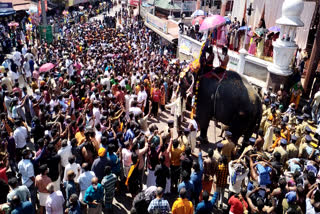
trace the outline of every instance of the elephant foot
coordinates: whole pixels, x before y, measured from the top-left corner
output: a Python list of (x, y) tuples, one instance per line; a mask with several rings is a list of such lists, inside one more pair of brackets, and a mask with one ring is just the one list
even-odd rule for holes
[(205, 138), (200, 136), (198, 138), (197, 136), (197, 141), (200, 141), (201, 144), (205, 144), (209, 143), (208, 139), (206, 136)]

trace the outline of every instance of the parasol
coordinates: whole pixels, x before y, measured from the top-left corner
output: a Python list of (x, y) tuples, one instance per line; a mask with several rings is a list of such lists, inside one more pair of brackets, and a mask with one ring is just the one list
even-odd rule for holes
[(192, 13), (191, 17), (204, 16), (205, 14), (206, 13), (202, 10), (197, 10)]
[(280, 27), (276, 26), (272, 26), (274, 27), (270, 27), (268, 30), (272, 32), (280, 32)]
[(197, 16), (199, 17), (194, 18), (192, 22), (192, 25), (196, 25), (198, 22), (198, 25), (201, 25), (203, 22), (205, 18), (204, 16)]
[(19, 26), (19, 23), (15, 22), (13, 22), (13, 21), (9, 23), (8, 26), (11, 27), (15, 27)]
[(41, 72), (46, 72), (50, 70), (56, 66), (52, 63), (47, 63), (43, 65), (39, 68), (40, 73)]
[(215, 15), (205, 18), (203, 22), (200, 27), (200, 32), (206, 31), (212, 29), (219, 27), (224, 24), (226, 23), (226, 21), (224, 17), (219, 15)]

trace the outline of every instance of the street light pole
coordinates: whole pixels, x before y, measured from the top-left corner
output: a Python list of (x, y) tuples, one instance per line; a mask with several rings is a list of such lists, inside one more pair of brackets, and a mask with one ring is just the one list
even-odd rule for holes
[(46, 9), (45, 6), (45, 0), (41, 0), (41, 8), (42, 18), (43, 26), (46, 27), (47, 25)]

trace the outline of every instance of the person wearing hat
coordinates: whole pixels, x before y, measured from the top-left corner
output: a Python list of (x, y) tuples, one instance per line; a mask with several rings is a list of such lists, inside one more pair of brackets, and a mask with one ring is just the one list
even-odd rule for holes
[(280, 146), (276, 147), (273, 151), (273, 154), (277, 152), (280, 153), (281, 157), (281, 162), (284, 166), (285, 164), (288, 159), (288, 154), (286, 149), (287, 145), (287, 140), (282, 138), (280, 141)]
[(289, 144), (288, 144), (286, 149), (288, 154), (288, 159), (294, 158), (298, 157), (299, 151), (299, 146), (296, 144), (298, 139), (295, 135), (291, 135), (291, 139)]
[(232, 140), (232, 133), (230, 131), (226, 131), (225, 134), (225, 140), (224, 140), (220, 143), (223, 144), (223, 147), (221, 151), (221, 155), (223, 155), (227, 157), (228, 162), (230, 162), (232, 158), (236, 153), (236, 147)]
[(106, 166), (110, 164), (110, 162), (107, 157), (106, 153), (106, 149), (102, 147), (98, 149), (98, 156), (94, 161), (92, 165), (91, 171), (93, 171), (98, 179), (99, 182), (101, 182), (104, 176), (104, 170)]

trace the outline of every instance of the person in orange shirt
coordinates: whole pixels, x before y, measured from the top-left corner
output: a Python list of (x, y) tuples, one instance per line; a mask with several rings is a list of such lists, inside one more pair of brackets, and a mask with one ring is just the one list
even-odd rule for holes
[(277, 128), (274, 130), (274, 133), (276, 137), (276, 139), (273, 144), (271, 149), (273, 150), (275, 148), (280, 145), (280, 140), (284, 138), (281, 136), (281, 130)]
[(78, 131), (75, 135), (76, 141), (77, 139), (78, 146), (82, 144), (85, 140), (86, 139), (84, 133), (84, 126), (80, 126)]
[(193, 214), (193, 206), (192, 202), (187, 199), (186, 197), (187, 193), (185, 188), (182, 188), (179, 193), (179, 197), (180, 196), (174, 203), (172, 207), (172, 214)]

